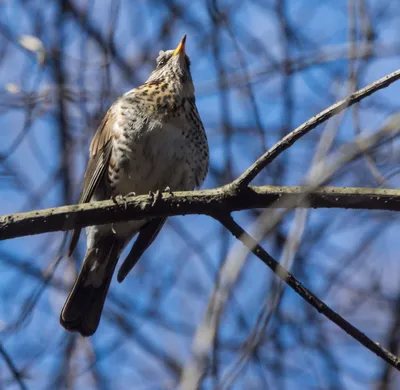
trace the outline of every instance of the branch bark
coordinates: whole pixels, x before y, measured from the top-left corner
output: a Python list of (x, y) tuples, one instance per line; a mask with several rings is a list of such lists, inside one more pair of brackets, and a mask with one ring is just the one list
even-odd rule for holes
[(249, 187), (238, 192), (233, 186), (229, 185), (215, 189), (199, 191), (179, 192), (172, 194), (164, 193), (161, 198), (155, 201), (152, 197), (145, 195), (126, 198), (126, 201), (117, 203), (113, 200), (66, 206), (3, 216), (0, 220), (0, 240), (56, 231), (72, 230), (73, 228), (138, 219), (149, 217), (194, 214), (212, 215), (223, 212), (228, 213), (235, 211), (269, 207), (280, 208), (288, 204), (298, 207), (309, 208), (339, 208), (400, 211), (400, 190), (365, 188), (352, 188), (324, 187), (310, 191), (310, 186), (284, 186), (280, 187), (272, 186)]

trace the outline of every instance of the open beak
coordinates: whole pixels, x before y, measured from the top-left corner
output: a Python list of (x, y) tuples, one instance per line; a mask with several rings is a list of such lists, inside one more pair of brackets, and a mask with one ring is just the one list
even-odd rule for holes
[(172, 56), (177, 56), (175, 55), (181, 54), (183, 57), (185, 54), (185, 44), (187, 35), (185, 34), (178, 45), (174, 52)]

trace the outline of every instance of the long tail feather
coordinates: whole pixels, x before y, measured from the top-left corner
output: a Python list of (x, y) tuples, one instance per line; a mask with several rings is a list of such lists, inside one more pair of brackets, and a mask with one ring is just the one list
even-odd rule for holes
[(60, 322), (62, 326), (68, 330), (78, 332), (83, 336), (90, 336), (95, 332), (99, 324), (105, 300), (109, 287), (122, 245), (120, 241), (116, 240), (114, 236), (102, 238), (96, 246), (87, 251), (80, 273), (65, 303), (60, 316)]

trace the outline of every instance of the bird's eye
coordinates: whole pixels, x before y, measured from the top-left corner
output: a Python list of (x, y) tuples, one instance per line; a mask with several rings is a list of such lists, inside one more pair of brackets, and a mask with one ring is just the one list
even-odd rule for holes
[(159, 60), (157, 65), (159, 66), (157, 67), (161, 67), (165, 65), (167, 61), (167, 60), (165, 57)]

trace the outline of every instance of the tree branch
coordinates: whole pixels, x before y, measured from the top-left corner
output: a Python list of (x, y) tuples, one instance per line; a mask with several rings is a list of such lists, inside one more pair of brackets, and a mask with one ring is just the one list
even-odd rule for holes
[(242, 227), (238, 225), (230, 215), (219, 214), (214, 217), (251, 251), (255, 255), (275, 273), (275, 275), (292, 288), (298, 294), (318, 311), (329, 319), (357, 341), (398, 370), (400, 370), (400, 359), (396, 356), (384, 348), (378, 343), (376, 343), (330, 308), (303, 285), (290, 273), (283, 267), (262, 248)]
[(324, 187), (314, 190), (307, 186), (284, 186), (280, 187), (272, 186), (249, 187), (242, 191), (237, 191), (233, 186), (229, 185), (215, 189), (199, 191), (177, 192), (173, 194), (164, 193), (162, 197), (154, 202), (152, 197), (145, 195), (126, 198), (126, 202), (117, 203), (113, 200), (66, 206), (3, 216), (0, 220), (0, 240), (56, 231), (70, 230), (80, 227), (153, 217), (193, 214), (213, 215), (222, 212), (229, 213), (235, 211), (269, 207), (276, 208), (286, 207), (288, 203), (294, 207), (313, 208), (339, 208), (381, 210), (400, 211), (400, 190), (365, 188), (354, 188)]
[(318, 126), (347, 108), (362, 100), (377, 91), (387, 87), (394, 82), (400, 79), (400, 69), (388, 75), (387, 75), (363, 88), (334, 104), (307, 121), (298, 127), (277, 143), (265, 153), (254, 163), (239, 177), (231, 184), (241, 189), (245, 187), (270, 163), (275, 159), (284, 151), (294, 144), (300, 138)]

